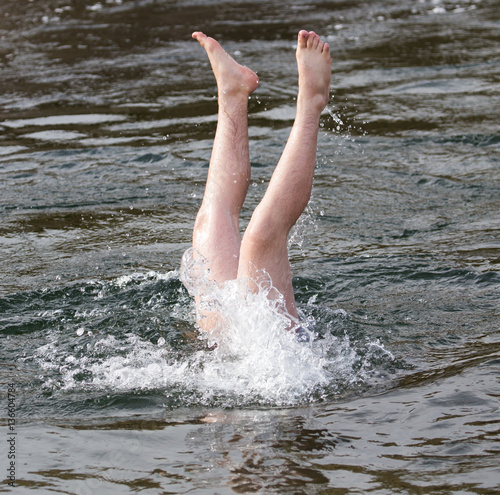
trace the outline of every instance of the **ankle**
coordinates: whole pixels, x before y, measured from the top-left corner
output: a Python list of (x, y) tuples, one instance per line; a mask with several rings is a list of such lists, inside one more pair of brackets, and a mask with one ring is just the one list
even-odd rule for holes
[(248, 107), (248, 96), (243, 93), (238, 93), (218, 91), (218, 101), (219, 111), (222, 111), (231, 114), (242, 112), (246, 114)]
[(236, 102), (243, 101), (247, 102), (249, 97), (249, 93), (242, 88), (234, 88), (228, 87), (230, 88), (218, 88), (218, 101), (225, 100), (232, 102)]
[(297, 98), (297, 108), (308, 113), (320, 115), (328, 103), (324, 96), (320, 94), (315, 94), (311, 96), (307, 95), (302, 95), (299, 90), (299, 94)]
[(302, 118), (312, 122), (313, 123), (318, 123), (322, 112), (325, 107), (321, 98), (303, 98), (297, 97), (297, 108), (296, 117)]

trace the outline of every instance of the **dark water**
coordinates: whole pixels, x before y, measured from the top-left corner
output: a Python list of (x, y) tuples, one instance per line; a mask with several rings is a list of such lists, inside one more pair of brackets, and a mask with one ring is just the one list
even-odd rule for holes
[[(500, 185), (500, 5), (495, 0), (247, 2), (175, 1), (1, 0), (0, 5), (0, 295), (2, 443), (8, 446), (7, 406), (15, 404), (16, 489), (3, 482), (0, 492), (88, 494), (152, 493), (493, 494), (500, 490)], [(260, 301), (246, 328), (233, 331), (231, 346), (211, 350), (195, 329), (192, 302), (179, 280), (180, 257), (189, 245), (194, 217), (201, 201), (216, 121), (215, 84), (203, 51), (189, 36), (196, 28), (218, 38), (235, 58), (258, 71), (261, 85), (249, 103), (252, 181), (243, 216), (243, 227), (263, 193), (293, 121), (296, 90), (294, 39), (299, 28), (313, 29), (329, 41), (333, 56), (333, 97), (323, 117), (312, 202), (290, 240), (297, 300), (307, 319), (316, 321), (317, 338), (304, 346), (271, 331), (272, 317)], [(3, 479), (9, 462), (7, 447), (0, 452)], [(15, 401), (8, 402), (8, 383), (13, 384)]]

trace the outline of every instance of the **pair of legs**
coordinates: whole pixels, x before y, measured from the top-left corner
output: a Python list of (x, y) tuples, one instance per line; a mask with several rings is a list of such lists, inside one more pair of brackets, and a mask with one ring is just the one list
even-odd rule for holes
[[(296, 118), (287, 143), (262, 200), (255, 210), (242, 239), (239, 227), (239, 216), (249, 186), (250, 172), (247, 113), (248, 97), (257, 88), (259, 81), (254, 72), (238, 63), (225, 52), (218, 42), (197, 31), (192, 35), (206, 50), (217, 82), (219, 111), (217, 127), (203, 201), (195, 221), (193, 236), (193, 249), (207, 260), (211, 278), (219, 284), (236, 279), (248, 279), (251, 290), (255, 290), (266, 275), (271, 278), (273, 286), (284, 298), (286, 312), (293, 318), (298, 318), (292, 284), (292, 275), (288, 258), (287, 241), (289, 232), (309, 202), (316, 159), (317, 140), (320, 116), (328, 101), (331, 76), (331, 62), (328, 44), (322, 42), (316, 33), (302, 30), (298, 33), (297, 58), (299, 81)], [(206, 315), (198, 321), (202, 329), (211, 330), (215, 324), (214, 315)]]

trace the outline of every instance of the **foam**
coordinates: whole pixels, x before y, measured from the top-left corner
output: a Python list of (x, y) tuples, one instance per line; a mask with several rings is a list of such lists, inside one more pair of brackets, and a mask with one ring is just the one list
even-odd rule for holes
[[(208, 334), (200, 331), (190, 342), (182, 343), (166, 329), (165, 338), (147, 338), (141, 328), (124, 334), (118, 329), (99, 328), (97, 332), (88, 332), (81, 312), (69, 333), (72, 337), (68, 345), (63, 346), (55, 335), (52, 342), (38, 348), (35, 357), (41, 368), (51, 372), (43, 385), (50, 389), (75, 390), (96, 389), (130, 392), (156, 390), (165, 395), (165, 405), (220, 405), (229, 407), (260, 404), (280, 406), (303, 404), (334, 396), (342, 389), (364, 383), (372, 372), (372, 362), (375, 357), (393, 358), (378, 342), (366, 342), (361, 349), (347, 337), (334, 336), (328, 327), (332, 322), (317, 321), (309, 314), (304, 316), (304, 325), (310, 336), (309, 342), (299, 342), (294, 332), (287, 330), (291, 321), (283, 314), (283, 302), (280, 298), (271, 300), (267, 297), (273, 286), (264, 284), (256, 294), (250, 293), (244, 282), (232, 281), (220, 288), (210, 280), (203, 261), (194, 259), (191, 249), (184, 257), (180, 277), (192, 294), (200, 295), (201, 291), (207, 291), (204, 303), (209, 309), (217, 309), (224, 317), (217, 333)], [(122, 277), (102, 284), (103, 288), (122, 288), (124, 295), (130, 296), (126, 289), (132, 284), (146, 285), (155, 280), (170, 279), (177, 274), (173, 272), (163, 275), (150, 272)], [(178, 318), (183, 314), (187, 326), (192, 325), (193, 304), (182, 298), (172, 307)], [(316, 303), (313, 296), (304, 310), (313, 309)], [(343, 310), (335, 312), (337, 318), (348, 318)], [(313, 330), (323, 326), (320, 336)]]

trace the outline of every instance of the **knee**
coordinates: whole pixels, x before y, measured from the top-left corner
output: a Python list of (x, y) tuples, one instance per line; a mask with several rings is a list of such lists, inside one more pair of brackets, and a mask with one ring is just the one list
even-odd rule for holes
[(204, 211), (200, 209), (196, 217), (193, 230), (193, 242), (195, 245), (200, 243), (205, 242), (206, 238), (210, 233), (210, 216)]
[(225, 238), (234, 236), (239, 237), (239, 218), (226, 210), (202, 205), (195, 220), (193, 232), (193, 238), (205, 239), (209, 237), (215, 241), (218, 237)]
[(285, 228), (271, 216), (259, 214), (259, 210), (256, 210), (244, 234), (244, 242), (246, 246), (254, 252), (268, 252), (284, 244), (286, 245), (288, 232), (286, 228)]

